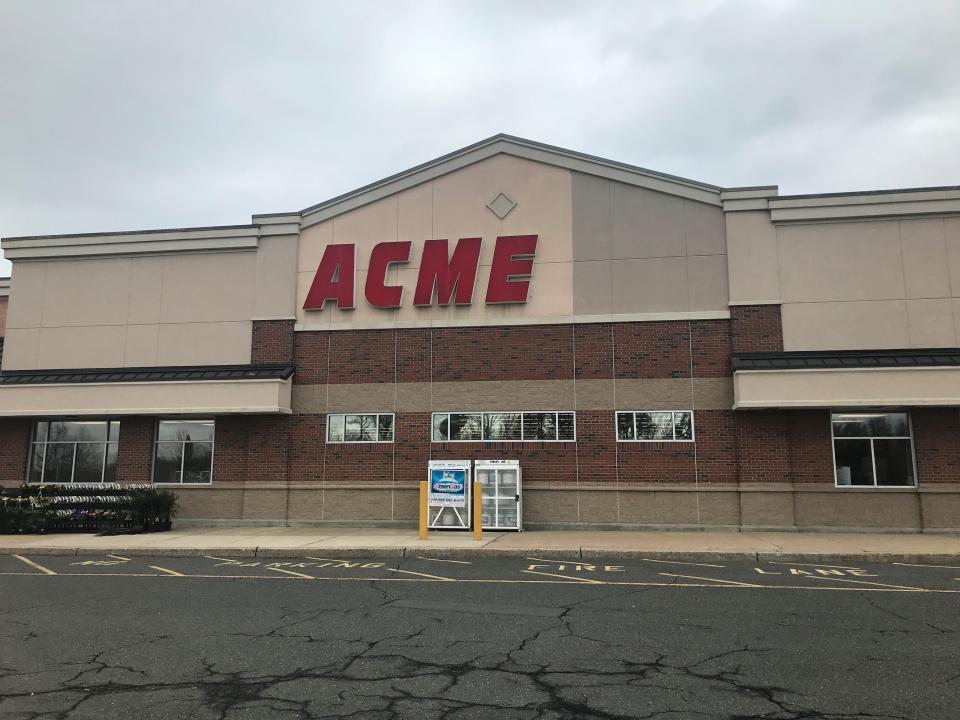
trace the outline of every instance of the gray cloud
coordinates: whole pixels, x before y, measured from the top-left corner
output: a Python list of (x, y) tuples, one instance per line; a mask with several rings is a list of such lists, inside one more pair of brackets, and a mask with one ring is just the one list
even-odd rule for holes
[(960, 183), (960, 87), (955, 64), (960, 4), (949, 2), (731, 0), (649, 3), (597, 2), (380, 2), (328, 3), (159, 0), (155, 2), (0, 0), (0, 99), (0, 236), (249, 222), (249, 214), (299, 209), (498, 132), (507, 132), (721, 185), (780, 184), (782, 192), (817, 192)]

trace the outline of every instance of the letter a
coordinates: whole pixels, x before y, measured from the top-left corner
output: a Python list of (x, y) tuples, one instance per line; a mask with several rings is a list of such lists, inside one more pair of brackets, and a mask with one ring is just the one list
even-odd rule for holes
[(339, 309), (354, 309), (354, 296), (355, 248), (354, 244), (331, 244), (326, 247), (303, 307), (305, 309), (322, 309), (327, 300), (333, 300)]

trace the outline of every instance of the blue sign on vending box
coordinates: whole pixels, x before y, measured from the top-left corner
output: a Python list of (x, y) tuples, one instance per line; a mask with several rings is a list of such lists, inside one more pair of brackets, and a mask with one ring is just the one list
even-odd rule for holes
[(448, 507), (466, 507), (466, 469), (431, 469), (430, 476), (429, 501), (430, 505), (440, 505)]

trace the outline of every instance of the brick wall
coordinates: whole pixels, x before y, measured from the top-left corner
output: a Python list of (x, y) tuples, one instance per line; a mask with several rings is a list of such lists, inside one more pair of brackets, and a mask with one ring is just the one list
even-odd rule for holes
[[(389, 479), (407, 482), (422, 479), (428, 459), (511, 457), (522, 461), (527, 482), (555, 483), (666, 482), (833, 482), (828, 414), (819, 411), (735, 413), (731, 410), (695, 410), (695, 443), (618, 443), (614, 437), (613, 412), (580, 410), (577, 414), (577, 443), (430, 443), (430, 413), (398, 413), (396, 420), (396, 442), (392, 445), (325, 445), (325, 416), (295, 416), (290, 422), (290, 479), (335, 482), (358, 482)], [(297, 333), (294, 339), (298, 382), (323, 383), (489, 381), (559, 379), (670, 379), (730, 377), (729, 359), (733, 346), (770, 349), (781, 343), (778, 306), (742, 306), (734, 311), (734, 321), (719, 320), (476, 328), (446, 328)]]
[(921, 483), (960, 482), (960, 411), (956, 408), (915, 408), (911, 413), (917, 473)]
[(291, 448), (290, 417), (279, 415), (228, 415), (216, 417), (213, 478), (213, 482), (272, 481), (285, 481), (288, 477)]
[(294, 352), (294, 320), (265, 320), (267, 321), (253, 321), (251, 356), (251, 364), (284, 363), (293, 362)]
[(830, 430), (830, 413), (824, 410), (752, 410), (734, 413), (734, 422), (736, 435), (738, 476), (741, 482), (806, 482), (833, 483), (833, 463)]
[(152, 478), (152, 465), (154, 454), (154, 446), (156, 419), (151, 417), (123, 417), (120, 422), (116, 477), (118, 482), (127, 483), (150, 483)]
[(742, 306), (731, 306), (732, 352), (783, 352), (781, 305), (740, 305)]
[(29, 446), (32, 421), (28, 419), (13, 418), (9, 419), (0, 419), (0, 486), (10, 487), (17, 486), (25, 482), (26, 478)]

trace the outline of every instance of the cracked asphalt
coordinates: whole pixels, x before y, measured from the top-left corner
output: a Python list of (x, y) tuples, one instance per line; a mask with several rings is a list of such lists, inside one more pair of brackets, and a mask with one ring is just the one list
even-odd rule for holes
[(457, 561), (448, 559), (144, 557), (0, 556), (0, 718), (21, 720), (100, 718), (194, 718), (228, 720), (347, 717), (380, 719), (603, 718), (826, 720), (948, 720), (960, 716), (960, 568), (895, 565), (842, 566), (778, 563), (683, 563), (649, 559), (572, 561), (546, 557)]

